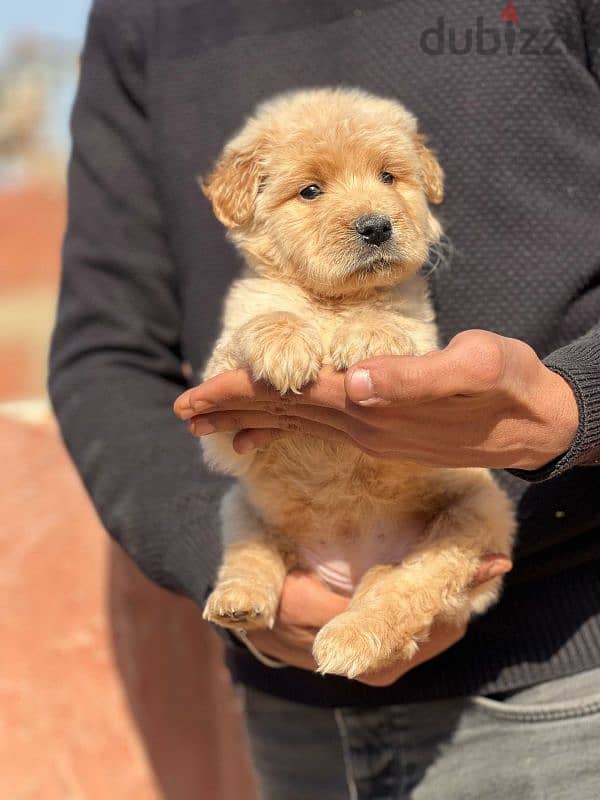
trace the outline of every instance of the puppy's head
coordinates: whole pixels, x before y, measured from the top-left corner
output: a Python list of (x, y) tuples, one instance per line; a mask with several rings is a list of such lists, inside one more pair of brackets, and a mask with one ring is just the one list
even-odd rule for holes
[(429, 245), (440, 237), (441, 230), (428, 205), (443, 202), (443, 173), (436, 159), (417, 131), (416, 120), (401, 104), (354, 89), (315, 89), (281, 95), (263, 104), (225, 148), (212, 173), (201, 185), (217, 216), (254, 269), (262, 275), (290, 281), (318, 295), (339, 296), (369, 288), (389, 286), (416, 272), (426, 259)]

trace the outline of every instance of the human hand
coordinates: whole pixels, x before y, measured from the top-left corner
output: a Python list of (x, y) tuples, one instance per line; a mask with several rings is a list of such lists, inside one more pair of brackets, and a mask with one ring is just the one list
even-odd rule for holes
[[(314, 639), (320, 628), (348, 607), (350, 600), (332, 592), (315, 576), (300, 572), (292, 572), (286, 577), (275, 626), (271, 629), (249, 631), (247, 637), (259, 651), (292, 666), (315, 671), (317, 666), (312, 654)], [(400, 661), (380, 672), (360, 675), (355, 679), (370, 686), (386, 686), (393, 683), (410, 670), (436, 656), (459, 641), (466, 633), (467, 625), (454, 625), (447, 623), (434, 623), (429, 639), (421, 645), (416, 656), (408, 661)], [(477, 586), (509, 571), (513, 565), (507, 557), (499, 554), (493, 554), (483, 558), (472, 586)]]
[(173, 408), (180, 418), (188, 421), (193, 435), (201, 436), (217, 431), (237, 431), (233, 447), (242, 454), (265, 446), (274, 439), (300, 432), (327, 440), (350, 442), (373, 456), (399, 459), (440, 467), (475, 467), (537, 469), (567, 450), (577, 431), (579, 415), (573, 391), (564, 379), (546, 367), (526, 343), (485, 331), (471, 330), (456, 335), (445, 349), (420, 356), (390, 356), (367, 359), (350, 368), (347, 373), (338, 373), (327, 367), (321, 370), (316, 382), (306, 387), (301, 395), (280, 396), (273, 388), (254, 382), (244, 370), (228, 371), (180, 395)]

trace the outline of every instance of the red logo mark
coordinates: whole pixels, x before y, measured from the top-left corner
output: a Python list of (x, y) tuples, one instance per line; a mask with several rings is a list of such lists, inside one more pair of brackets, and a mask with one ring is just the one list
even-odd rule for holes
[(506, 6), (501, 13), (501, 17), (502, 21), (508, 22), (512, 22), (516, 26), (518, 26), (518, 17), (516, 8), (512, 0), (510, 0)]

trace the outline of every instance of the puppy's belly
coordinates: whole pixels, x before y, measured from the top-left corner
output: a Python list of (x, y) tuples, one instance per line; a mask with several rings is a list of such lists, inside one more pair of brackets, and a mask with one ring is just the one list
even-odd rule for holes
[(422, 519), (411, 517), (380, 521), (354, 536), (350, 541), (341, 539), (318, 541), (311, 545), (302, 544), (297, 547), (298, 566), (315, 574), (333, 591), (350, 597), (354, 592), (363, 575), (374, 565), (395, 564), (401, 562), (415, 541), (423, 531), (425, 524)]

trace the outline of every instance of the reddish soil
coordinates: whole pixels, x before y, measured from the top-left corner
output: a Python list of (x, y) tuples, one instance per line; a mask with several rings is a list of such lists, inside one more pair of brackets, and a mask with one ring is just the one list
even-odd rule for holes
[(15, 800), (194, 800), (255, 800), (238, 710), (221, 657), (220, 641), (202, 621), (199, 610), (190, 602), (163, 591), (147, 581), (117, 547), (110, 544), (52, 425), (30, 426), (0, 416), (0, 439), (3, 453), (0, 480), (0, 505), (3, 521), (0, 531), (0, 640), (2, 644), (2, 674), (0, 690), (0, 797)]

